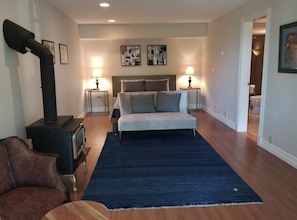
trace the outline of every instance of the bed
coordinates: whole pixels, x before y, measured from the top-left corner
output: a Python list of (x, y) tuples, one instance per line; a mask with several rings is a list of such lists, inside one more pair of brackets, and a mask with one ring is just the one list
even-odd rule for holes
[[(151, 91), (175, 90), (176, 90), (176, 75), (133, 75), (129, 76), (112, 76), (113, 97), (116, 98), (115, 102), (111, 110), (110, 115), (112, 126), (113, 131), (117, 133), (118, 129), (117, 122), (120, 116), (119, 106), (117, 97), (119, 92), (128, 92)], [(144, 82), (144, 86), (140, 83), (138, 82)]]

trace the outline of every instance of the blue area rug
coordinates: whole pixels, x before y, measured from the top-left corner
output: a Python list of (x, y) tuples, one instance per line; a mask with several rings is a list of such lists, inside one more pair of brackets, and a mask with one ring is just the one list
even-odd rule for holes
[(201, 206), (244, 203), (254, 203), (263, 202), (260, 198), (232, 169), (216, 152), (198, 132), (195, 141), (190, 130), (179, 130), (177, 131), (128, 132), (124, 132), (121, 143), (119, 143), (117, 133), (108, 133), (103, 149), (88, 186), (83, 199), (97, 201), (103, 203), (110, 209), (121, 209), (183, 206)]

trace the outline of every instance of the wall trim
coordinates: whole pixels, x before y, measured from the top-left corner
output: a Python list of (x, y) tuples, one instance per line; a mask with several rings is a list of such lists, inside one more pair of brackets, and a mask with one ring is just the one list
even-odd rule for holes
[(236, 131), (237, 126), (236, 123), (232, 122), (232, 121), (225, 117), (224, 117), (211, 109), (203, 105), (201, 107), (202, 111), (203, 110), (215, 118), (220, 121), (224, 124)]
[[(297, 169), (297, 157), (295, 157), (288, 153), (284, 151), (278, 147), (262, 139), (261, 140), (259, 146), (262, 148), (275, 156), (291, 166)], [(223, 123), (229, 127), (236, 131), (236, 123), (233, 122), (220, 115), (216, 112), (211, 109), (204, 106), (202, 106), (202, 110), (203, 110)]]
[(87, 114), (87, 110), (85, 108), (84, 112), (83, 112), (77, 117), (80, 118), (84, 118)]
[(269, 152), (280, 159), (288, 164), (293, 167), (297, 169), (297, 158), (288, 153), (284, 151), (278, 147), (264, 140), (262, 140), (260, 144), (260, 147)]

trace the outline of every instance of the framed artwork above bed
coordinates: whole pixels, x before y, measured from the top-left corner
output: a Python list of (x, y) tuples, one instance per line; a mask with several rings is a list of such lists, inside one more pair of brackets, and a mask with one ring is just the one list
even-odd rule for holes
[(147, 65), (159, 66), (160, 65), (167, 65), (167, 45), (148, 45), (147, 48)]
[(141, 46), (139, 45), (122, 45), (121, 47), (120, 45), (121, 61), (121, 65), (124, 66), (140, 66), (141, 64)]

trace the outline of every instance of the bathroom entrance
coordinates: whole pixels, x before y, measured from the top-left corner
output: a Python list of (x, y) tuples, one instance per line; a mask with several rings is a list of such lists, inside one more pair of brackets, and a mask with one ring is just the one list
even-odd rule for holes
[[(265, 18), (265, 31), (263, 34), (265, 39), (264, 43), (265, 47), (265, 52), (262, 61), (263, 65), (261, 79), (262, 79), (261, 86), (256, 87), (255, 83), (254, 91), (255, 95), (258, 91), (261, 95), (261, 99), (260, 105), (265, 102), (265, 96), (267, 72), (267, 56), (269, 48), (266, 46), (269, 45), (269, 35), (270, 19), (271, 9), (269, 8), (250, 15), (241, 19), (241, 34), (240, 57), (238, 89), (237, 124), (236, 131), (245, 134), (249, 136), (248, 129), (248, 122), (250, 110), (250, 96), (254, 94), (249, 93), (250, 86), (251, 76), (251, 70), (252, 56), (255, 56), (260, 53), (257, 48), (253, 48), (252, 41), (254, 34), (254, 30), (259, 25), (257, 24), (262, 22), (260, 21)], [(263, 129), (262, 120), (263, 120), (265, 109), (264, 111), (265, 106), (263, 104), (260, 108), (261, 114), (253, 114), (259, 116), (254, 130), (254, 134), (252, 139), (260, 145), (261, 145)]]
[(247, 133), (248, 136), (257, 142), (259, 129), (259, 123), (261, 102), (262, 86), (263, 61), (264, 57), (265, 35), (266, 33), (266, 17), (261, 18), (253, 20), (253, 34), (252, 38), (251, 59), (250, 79), (249, 84), (249, 101)]

